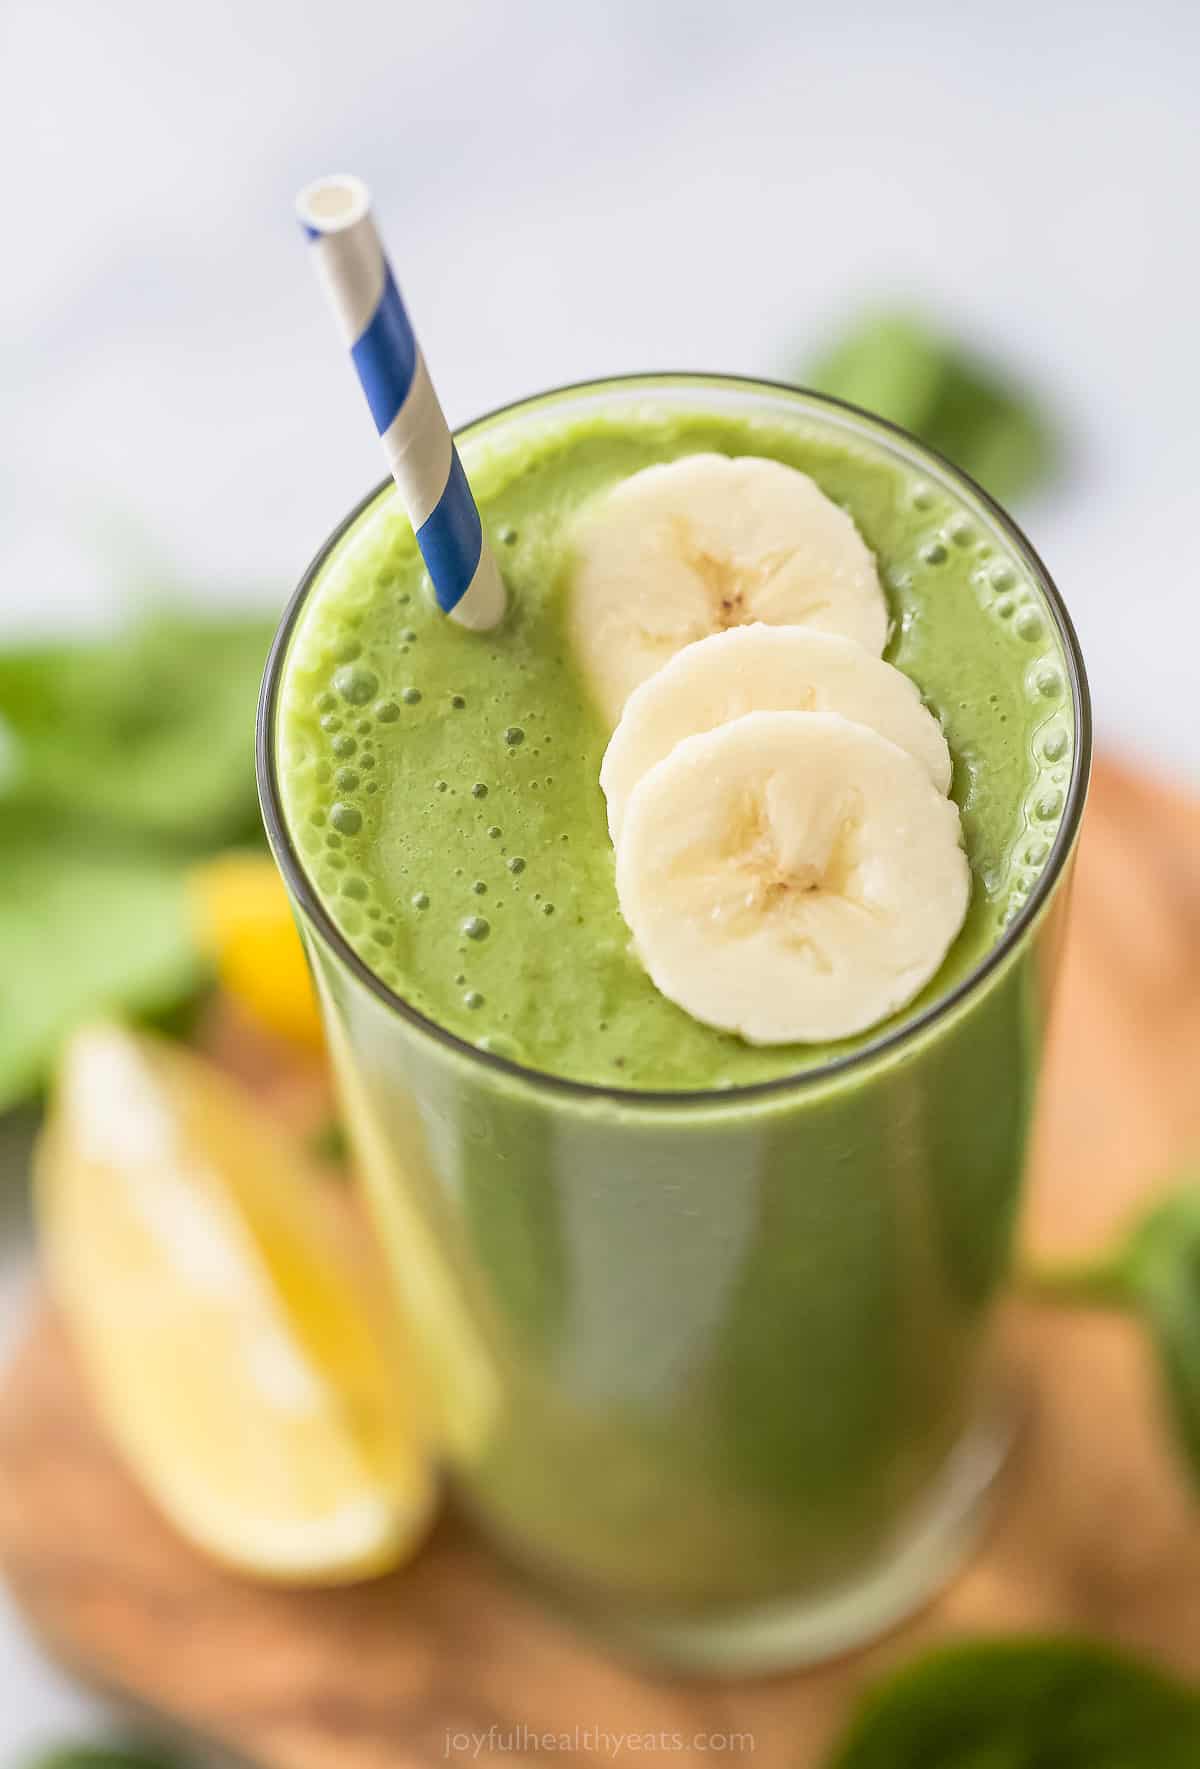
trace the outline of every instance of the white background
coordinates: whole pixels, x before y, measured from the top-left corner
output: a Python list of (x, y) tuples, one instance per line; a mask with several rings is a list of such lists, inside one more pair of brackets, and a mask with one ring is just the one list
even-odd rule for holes
[[(1196, 473), (1200, 460), (1200, 26), (1193, 0), (1009, 4), (690, 0), (339, 1), (213, 0), (188, 8), (147, 0), (5, 0), (0, 10), (0, 624), (9, 629), (105, 619), (120, 585), (174, 581), (210, 596), (277, 607), (325, 532), (381, 469), (369, 423), (322, 309), (290, 210), (295, 187), (322, 171), (357, 169), (372, 183), (397, 269), (452, 422), (539, 387), (611, 371), (671, 367), (788, 374), (861, 297), (909, 296), (1024, 368), (1055, 398), (1075, 438), (1073, 472), (1054, 497), (1022, 512), (1075, 614), (1092, 676), (1101, 738), (1182, 777), (1200, 778)], [(69, 1725), (84, 1709), (0, 1613), (0, 1762)], [(25, 1242), (11, 1198), (0, 1207), (0, 1327), (7, 1343), (18, 1315)]]

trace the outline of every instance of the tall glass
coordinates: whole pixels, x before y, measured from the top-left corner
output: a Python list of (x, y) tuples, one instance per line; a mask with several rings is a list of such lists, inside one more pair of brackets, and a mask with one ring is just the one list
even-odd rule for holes
[(1044, 873), (998, 944), (960, 985), (908, 1023), (812, 1073), (719, 1093), (641, 1093), (556, 1079), (468, 1045), (414, 1011), (340, 937), (307, 877), (281, 807), (275, 744), (280, 682), (297, 618), (320, 573), (369, 499), (335, 532), (306, 575), (284, 619), (268, 668), (260, 713), (259, 776), (266, 824), (311, 957), (347, 1125), (398, 1294), (430, 1366), (446, 1469), (457, 1493), (505, 1553), (576, 1614), (625, 1643), (687, 1668), (756, 1669), (840, 1652), (897, 1619), (940, 1583), (971, 1541), (1010, 1435), (1011, 1409), (988, 1335), (992, 1303), (1007, 1269), (1070, 866), (1086, 790), (1091, 745), (1087, 689), (1073, 629), (1042, 564), (1010, 520), (970, 482), (907, 436), (852, 409), (788, 389), (712, 377), (659, 376), (570, 388), (496, 412), (459, 435), (464, 454), (603, 407), (740, 413), (821, 425), (894, 457), (952, 491), (998, 550), (1020, 559), (1060, 632), (1076, 728), (1065, 814)]

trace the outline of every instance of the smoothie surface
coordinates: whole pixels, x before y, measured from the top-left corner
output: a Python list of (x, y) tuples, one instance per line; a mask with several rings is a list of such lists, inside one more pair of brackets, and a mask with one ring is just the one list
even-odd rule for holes
[[(957, 984), (992, 947), (1045, 866), (1064, 808), (1074, 728), (1064, 658), (1054, 624), (1020, 561), (938, 482), (920, 476), (884, 448), (811, 420), (697, 415), (647, 406), (553, 424), (511, 425), (463, 456), (508, 587), (510, 610), (498, 630), (474, 635), (437, 610), (404, 510), (390, 487), (351, 525), (322, 568), (292, 635), (277, 708), (277, 757), (284, 814), (303, 865), (338, 929), (383, 982), (419, 1012), (466, 1041), (535, 1069), (587, 1083), (641, 1090), (706, 1090), (750, 1085), (811, 1069), (911, 1018)], [(571, 518), (583, 503), (644, 466), (699, 451), (772, 456), (807, 473), (849, 512), (876, 557), (892, 620), (885, 657), (912, 678), (947, 733), (973, 886), (966, 922), (935, 979), (894, 1020), (840, 1044), (755, 1047), (696, 1022), (657, 991), (632, 953), (619, 908), (599, 770), (609, 733), (570, 649), (564, 618)]]

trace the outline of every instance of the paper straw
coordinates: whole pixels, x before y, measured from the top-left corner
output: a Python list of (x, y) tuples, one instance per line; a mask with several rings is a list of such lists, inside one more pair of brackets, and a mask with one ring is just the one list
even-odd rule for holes
[(354, 176), (334, 176), (311, 183), (298, 195), (297, 209), (319, 277), (351, 355), (393, 475), (411, 521), (439, 605), (455, 622), (479, 631), (495, 626), (504, 615), (506, 591), (493, 555), (484, 540), (479, 512), (371, 215), (366, 185)]

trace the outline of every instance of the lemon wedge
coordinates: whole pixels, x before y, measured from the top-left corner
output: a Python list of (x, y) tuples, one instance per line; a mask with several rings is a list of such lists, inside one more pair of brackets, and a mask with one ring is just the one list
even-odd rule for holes
[(379, 1274), (347, 1211), (234, 1083), (191, 1051), (103, 1022), (78, 1031), (65, 1052), (36, 1167), (37, 1223), (50, 1286), (74, 1336), (99, 1412), (128, 1462), (160, 1509), (198, 1547), (253, 1576), (288, 1582), (346, 1583), (393, 1566), (417, 1547), (433, 1514), (434, 1484), (421, 1425), (427, 1414), (413, 1363), (382, 1292)]
[(294, 922), (283, 881), (268, 855), (234, 852), (194, 867), (189, 879), (193, 924), (200, 949), (212, 962), (222, 986), (259, 1025), (298, 1044), (319, 1049), (322, 1035), (316, 1002), (302, 943)]

